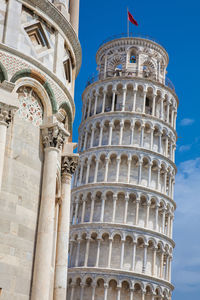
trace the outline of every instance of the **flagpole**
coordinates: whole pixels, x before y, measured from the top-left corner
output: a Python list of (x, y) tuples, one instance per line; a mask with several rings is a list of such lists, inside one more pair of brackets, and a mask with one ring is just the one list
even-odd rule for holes
[(128, 12), (128, 6), (127, 9), (127, 32), (129, 38), (129, 25)]

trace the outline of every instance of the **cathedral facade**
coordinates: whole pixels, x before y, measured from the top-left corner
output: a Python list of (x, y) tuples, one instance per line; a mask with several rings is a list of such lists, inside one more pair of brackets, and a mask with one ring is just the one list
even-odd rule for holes
[(172, 236), (174, 213), (176, 205), (173, 199), (176, 168), (174, 161), (176, 142), (176, 120), (178, 101), (173, 84), (166, 76), (166, 70), (169, 60), (166, 50), (154, 40), (144, 37), (134, 37), (120, 36), (104, 43), (99, 49), (96, 55), (98, 74), (89, 79), (82, 98), (83, 102), (82, 120), (79, 130), (79, 144), (80, 162), (76, 171), (72, 193), (71, 221), (68, 280), (68, 300), (171, 300), (173, 288), (171, 281), (171, 266), (174, 244)]
[(0, 0), (0, 299), (5, 300), (66, 300), (66, 295), (69, 217), (71, 186), (71, 178), (75, 170), (78, 160), (78, 156), (73, 154), (72, 127), (75, 112), (74, 97), (74, 84), (81, 65), (81, 48), (78, 38), (79, 0)]

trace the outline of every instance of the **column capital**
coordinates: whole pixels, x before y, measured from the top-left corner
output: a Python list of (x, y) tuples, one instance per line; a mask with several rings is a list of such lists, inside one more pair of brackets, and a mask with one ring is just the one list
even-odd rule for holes
[(45, 148), (50, 148), (50, 147), (59, 149), (60, 150), (61, 150), (67, 136), (69, 136), (69, 133), (57, 122), (49, 124), (40, 126), (40, 127), (42, 131), (42, 141)]
[(70, 177), (74, 174), (79, 162), (79, 156), (74, 154), (75, 155), (71, 154), (73, 155), (68, 155), (62, 156), (61, 168), (61, 172), (62, 178), (63, 179), (65, 180), (66, 176), (70, 176)]

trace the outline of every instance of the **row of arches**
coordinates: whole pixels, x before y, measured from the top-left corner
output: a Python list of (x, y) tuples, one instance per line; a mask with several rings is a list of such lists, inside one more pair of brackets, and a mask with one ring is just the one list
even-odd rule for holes
[(114, 194), (111, 190), (102, 194), (99, 190), (95, 194), (87, 193), (84, 197), (82, 193), (73, 195), (71, 209), (71, 224), (74, 225), (88, 223), (101, 223), (124, 224), (130, 226), (137, 226), (151, 230), (153, 230), (166, 235), (170, 238), (172, 238), (174, 211), (174, 207), (162, 199), (158, 200), (155, 196), (151, 197), (144, 194), (128, 193), (119, 192)]
[(69, 273), (68, 286), (67, 300), (77, 300), (75, 299), (84, 300), (134, 300), (171, 300), (171, 291), (170, 289), (160, 285), (142, 281), (138, 280), (130, 280), (129, 278), (125, 278), (119, 279), (115, 276), (106, 276), (97, 274), (94, 279), (92, 275), (88, 274), (82, 277), (78, 274), (76, 275)]
[(97, 120), (94, 124), (90, 124), (81, 128), (79, 139), (79, 151), (84, 151), (94, 147), (99, 147), (115, 145), (125, 146), (140, 147), (159, 153), (174, 161), (174, 157), (176, 146), (176, 138), (172, 132), (165, 127), (163, 127), (159, 124), (152, 124), (152, 122), (139, 120), (140, 119), (129, 119), (115, 118), (111, 120), (102, 120), (104, 121)]
[(98, 87), (96, 90), (94, 88), (88, 95), (84, 95), (83, 102), (83, 115), (82, 122), (88, 118), (101, 113), (118, 111), (121, 112), (130, 112), (146, 114), (158, 118), (162, 120), (175, 129), (177, 110), (177, 104), (175, 99), (170, 95), (161, 90), (156, 90), (152, 87), (147, 85), (138, 84), (133, 82), (127, 82), (123, 84), (121, 83), (113, 83)]
[(93, 228), (90, 233), (85, 232), (75, 233), (70, 241), (70, 257), (69, 264), (70, 268), (77, 267), (90, 267), (112, 269), (141, 273), (169, 281), (170, 279), (171, 268), (172, 250), (171, 246), (164, 242), (151, 237), (146, 237), (142, 235), (130, 233), (124, 234), (120, 231), (112, 232), (109, 230), (103, 231), (99, 234)]
[(175, 170), (171, 166), (167, 165), (164, 161), (157, 159), (151, 159), (150, 157), (141, 155), (121, 152), (122, 153), (112, 151), (108, 154), (104, 152), (93, 154), (87, 154), (87, 157), (83, 156), (81, 157), (81, 161), (77, 169), (75, 178), (74, 183), (74, 187), (87, 184), (94, 183), (102, 182), (125, 183), (135, 185), (141, 185), (148, 188), (156, 190), (173, 198), (175, 178)]

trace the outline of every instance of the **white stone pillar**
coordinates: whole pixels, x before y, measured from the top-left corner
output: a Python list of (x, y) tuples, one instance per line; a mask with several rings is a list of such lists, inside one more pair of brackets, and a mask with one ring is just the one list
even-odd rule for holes
[(161, 153), (162, 147), (162, 132), (159, 131), (158, 134), (158, 152)]
[(169, 261), (168, 274), (168, 281), (171, 282), (171, 268), (172, 256), (169, 257)]
[(91, 207), (90, 214), (90, 218), (89, 222), (92, 223), (93, 220), (94, 210), (95, 198), (92, 194), (91, 199)]
[(107, 156), (105, 159), (105, 171), (104, 182), (107, 182), (108, 178), (108, 173), (109, 159)]
[(150, 130), (150, 149), (152, 152), (153, 148), (154, 136), (154, 128), (153, 126)]
[(95, 128), (96, 127), (92, 126), (92, 130), (90, 144), (90, 148), (94, 147), (93, 146), (94, 138), (94, 134)]
[(120, 132), (119, 141), (119, 145), (122, 145), (123, 133), (124, 126), (124, 122), (123, 119), (120, 123)]
[(166, 135), (165, 148), (165, 156), (168, 157), (168, 135)]
[(160, 279), (164, 278), (163, 277), (163, 269), (164, 255), (163, 251), (161, 252), (160, 265)]
[(145, 227), (148, 228), (149, 218), (150, 204), (148, 201), (146, 208), (146, 218)]
[(96, 92), (95, 100), (94, 109), (94, 115), (98, 114), (97, 113), (97, 106), (99, 94)]
[(156, 202), (155, 213), (155, 231), (158, 231), (158, 216), (159, 210), (159, 206)]
[(90, 243), (90, 239), (91, 238), (87, 237), (86, 245), (85, 256), (84, 263), (84, 267), (87, 267), (88, 263), (89, 251)]
[(120, 300), (121, 296), (121, 287), (118, 286), (117, 289), (117, 300)]
[(135, 123), (136, 122), (132, 121), (131, 126), (131, 140), (130, 144), (133, 145), (134, 143), (134, 133)]
[(81, 239), (78, 239), (77, 242), (77, 247), (76, 256), (75, 263), (75, 267), (78, 267), (79, 261), (80, 247)]
[(77, 284), (72, 284), (71, 287), (71, 293), (70, 300), (74, 300), (74, 293), (76, 285)]
[[(1, 190), (1, 189), (3, 173), (4, 162), (5, 154), (6, 140), (7, 128), (9, 125), (11, 121), (11, 116), (9, 107), (4, 105), (2, 108), (0, 105), (0, 192)], [(0, 104), (1, 106), (1, 102)]]
[(124, 254), (125, 240), (122, 239), (121, 242), (121, 250), (120, 265), (120, 269), (123, 269), (124, 259)]
[(152, 162), (150, 162), (148, 166), (148, 185), (146, 186), (151, 187), (151, 178), (152, 166)]
[(83, 184), (82, 183), (83, 169), (84, 165), (84, 161), (82, 159), (81, 164), (79, 178), (79, 185)]
[(167, 172), (168, 171), (164, 170), (164, 192), (166, 195), (167, 191)]
[(120, 181), (119, 180), (119, 174), (120, 168), (121, 158), (119, 157), (117, 157), (117, 164), (116, 177), (116, 182)]
[(100, 124), (100, 129), (99, 142), (99, 147), (103, 146), (102, 145), (102, 143), (103, 131), (104, 125), (102, 124)]
[(98, 172), (99, 164), (100, 161), (97, 157), (96, 162), (95, 170), (94, 179), (94, 183), (98, 182), (97, 181)]
[(173, 236), (173, 223), (174, 217), (172, 216), (171, 220), (170, 233), (170, 238), (174, 237)]
[(52, 256), (54, 244), (55, 200), (57, 170), (58, 156), (62, 147), (65, 138), (67, 134), (64, 130), (59, 127), (57, 123), (42, 127), (42, 133), (45, 156), (44, 161), (43, 175), (41, 200), (39, 216), (39, 223), (38, 227), (36, 247), (34, 267), (34, 272), (33, 279), (31, 300), (36, 300), (41, 299), (48, 300), (51, 288), (52, 272)]
[(84, 198), (82, 202), (82, 212), (81, 219), (81, 223), (84, 223), (85, 213), (86, 203), (86, 199)]
[(143, 259), (143, 265), (142, 272), (145, 273), (146, 271), (147, 257), (147, 249), (148, 245), (146, 244), (145, 243), (143, 249), (144, 247)]
[(104, 218), (104, 214), (105, 204), (105, 197), (107, 196), (103, 195), (102, 198), (101, 212), (100, 218), (100, 222), (103, 222)]
[(126, 195), (125, 198), (125, 205), (124, 214), (123, 223), (126, 224), (127, 220), (128, 207), (129, 199), (129, 195)]
[(76, 202), (75, 209), (74, 222), (74, 224), (77, 224), (78, 212), (79, 205), (79, 201), (77, 199), (76, 201), (75, 204)]
[(135, 223), (136, 227), (138, 225), (139, 211), (140, 198), (138, 197), (136, 200), (136, 212)]
[(88, 184), (89, 180), (89, 176), (90, 170), (91, 161), (89, 158), (87, 164), (86, 178), (86, 182), (84, 183)]
[(80, 299), (81, 300), (83, 300), (84, 290), (85, 286), (82, 282), (80, 285), (81, 286)]
[(92, 299), (90, 300), (95, 300), (95, 294), (96, 288), (96, 284), (92, 284)]
[(134, 293), (134, 289), (130, 289), (130, 300), (133, 300)]
[(137, 243), (133, 241), (133, 245), (132, 260), (132, 271), (136, 270), (135, 269), (135, 263), (136, 251), (136, 247)]
[(73, 1), (71, 0), (70, 3), (69, 10), (70, 16), (70, 20), (71, 24), (75, 31), (78, 36), (79, 26), (79, 0), (73, 0)]
[(65, 300), (67, 291), (67, 279), (68, 257), (68, 253), (69, 231), (70, 206), (71, 198), (71, 179), (73, 175), (78, 164), (78, 156), (72, 155), (74, 156), (64, 156), (62, 159), (61, 171), (62, 175), (62, 183), (61, 202), (59, 212), (57, 240), (56, 262), (55, 267), (54, 295), (54, 300)]
[(104, 300), (107, 300), (108, 290), (108, 284), (106, 283), (104, 283)]
[(108, 268), (112, 267), (111, 266), (111, 262), (112, 250), (112, 240), (113, 242), (112, 238), (109, 238), (109, 246), (108, 261)]
[(95, 267), (98, 268), (99, 264), (100, 250), (101, 240), (99, 237), (98, 242), (97, 249), (97, 253)]
[(113, 89), (112, 103), (111, 111), (113, 112), (115, 108), (115, 101), (116, 93), (116, 89)]
[(177, 116), (177, 112), (175, 110), (174, 114), (174, 118), (173, 127), (175, 131), (176, 129), (176, 122)]
[(152, 116), (155, 116), (155, 106), (156, 94), (153, 94), (153, 98), (152, 111)]
[(142, 159), (139, 160), (138, 173), (138, 185), (142, 184), (141, 183), (142, 168), (143, 160)]
[(117, 195), (113, 195), (113, 210), (112, 223), (114, 223), (115, 222), (116, 208)]
[(123, 100), (122, 107), (122, 111), (125, 111), (125, 105), (126, 99), (127, 89), (125, 86), (123, 89)]
[(103, 96), (102, 109), (102, 113), (106, 112), (105, 111), (105, 104), (107, 91), (104, 90), (103, 92)]
[(144, 137), (144, 127), (146, 126), (142, 125), (141, 127), (141, 131), (140, 142), (140, 147), (143, 147)]
[(165, 219), (166, 213), (165, 208), (162, 213), (162, 233), (165, 234)]
[(152, 269), (152, 276), (155, 276), (155, 269), (156, 263), (157, 249), (155, 246), (153, 249), (153, 254)]
[(128, 169), (127, 178), (127, 182), (130, 183), (130, 179), (131, 169), (132, 157), (129, 157), (128, 160)]
[(89, 102), (88, 111), (87, 118), (89, 118), (90, 117), (91, 107), (92, 98), (90, 97), (88, 97)]
[(170, 103), (171, 102), (167, 101), (167, 121), (166, 119), (167, 123), (169, 123), (169, 119), (170, 107)]
[(169, 238), (170, 236), (170, 228), (171, 222), (171, 218), (170, 214), (168, 214), (167, 221), (167, 234)]
[(135, 112), (136, 108), (136, 100), (137, 94), (137, 90), (134, 89), (133, 94), (134, 92), (133, 97), (133, 107), (132, 111)]
[(164, 99), (162, 97), (160, 105), (161, 107), (160, 113), (160, 117), (163, 121), (163, 105)]
[(146, 100), (147, 91), (144, 91), (143, 94), (143, 113), (145, 114)]
[(87, 146), (88, 132), (87, 128), (85, 131), (85, 137), (84, 144), (83, 151), (85, 151)]
[(111, 121), (109, 124), (109, 140), (108, 145), (110, 146), (112, 142), (112, 136), (113, 124)]
[(158, 170), (157, 179), (157, 190), (160, 190), (160, 176), (161, 168), (162, 167), (158, 166)]

